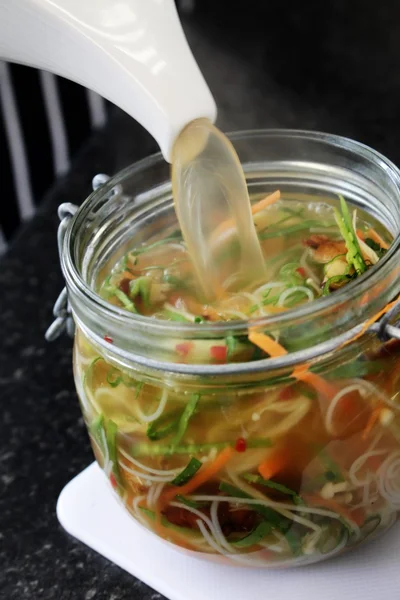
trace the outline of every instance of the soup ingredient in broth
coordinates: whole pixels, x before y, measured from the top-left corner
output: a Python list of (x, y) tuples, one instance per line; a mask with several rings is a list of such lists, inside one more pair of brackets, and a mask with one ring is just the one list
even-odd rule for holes
[[(249, 283), (260, 282), (265, 279), (266, 273), (262, 254), (252, 218), (246, 182), (241, 164), (231, 143), (222, 132), (205, 119), (199, 119), (189, 124), (179, 136), (174, 145), (172, 159), (172, 179), (174, 203), (180, 226), (193, 266), (194, 284), (199, 281), (199, 290), (208, 301), (223, 295), (228, 286), (237, 290)], [(236, 262), (228, 262), (221, 259), (221, 250), (235, 246)]]
[[(102, 358), (80, 331), (77, 335), (74, 362), (84, 417), (88, 425), (94, 453), (116, 493), (135, 519), (175, 545), (195, 552), (227, 558), (234, 563), (255, 566), (277, 566), (309, 563), (342, 551), (382, 532), (396, 520), (400, 506), (400, 420), (398, 406), (400, 362), (400, 344), (387, 343), (376, 352), (361, 345), (348, 361), (331, 367), (322, 374), (312, 366), (304, 366), (252, 387), (215, 387), (199, 376), (188, 387), (184, 380), (155, 382)], [(252, 217), (265, 264), (264, 281), (251, 281), (238, 288), (227, 286), (224, 294), (209, 301), (199, 291), (190, 254), (178, 228), (128, 251), (101, 283), (100, 294), (121, 309), (144, 316), (201, 327), (208, 322), (248, 320), (248, 334), (209, 339), (170, 339), (167, 344), (171, 359), (181, 363), (214, 365), (282, 356), (288, 351), (289, 338), (274, 338), (271, 332), (252, 330), (253, 317), (274, 315), (336, 293), (374, 266), (387, 252), (392, 239), (373, 218), (353, 209), (343, 198), (321, 203), (317, 195), (304, 201), (276, 192), (251, 196)], [(214, 258), (224, 261), (222, 282), (234, 267), (236, 245), (222, 246)]]
[[(382, 531), (392, 524), (400, 507), (399, 415), (394, 400), (399, 388), (396, 378), (385, 381), (380, 372), (373, 368), (363, 380), (352, 370), (333, 370), (322, 377), (313, 372), (314, 378), (281, 379), (250, 390), (211, 390), (199, 382), (198, 391), (191, 394), (179, 386), (161, 388), (116, 368), (98, 355), (79, 331), (75, 354), (75, 373), (81, 380), (81, 402), (96, 457), (125, 506), (138, 521), (174, 544), (197, 552), (227, 556), (236, 563), (257, 566), (303, 564), (334, 554)], [(399, 372), (400, 350), (391, 348), (385, 355), (385, 372)], [(273, 356), (280, 351), (277, 343), (268, 347)], [(374, 365), (361, 354), (359, 362)], [(318, 380), (326, 382), (320, 390)]]
[[(376, 264), (387, 251), (390, 240), (384, 240), (376, 230), (380, 226), (365, 214), (358, 217), (355, 209), (352, 215), (344, 198), (339, 198), (339, 206), (313, 202), (305, 203), (282, 198), (278, 190), (260, 199), (253, 199), (250, 212), (260, 246), (264, 269), (264, 279), (243, 281), (239, 288), (231, 277), (241, 252), (234, 238), (214, 251), (212, 257), (224, 282), (224, 293), (213, 300), (205, 300), (197, 285), (196, 270), (190, 250), (177, 229), (167, 236), (129, 251), (108, 276), (101, 288), (101, 294), (111, 302), (133, 312), (168, 320), (186, 323), (201, 323), (207, 321), (245, 320), (279, 313), (328, 295), (354, 280)], [(226, 362), (235, 350), (224, 343), (209, 348), (209, 358), (219, 362)], [(184, 357), (189, 354), (195, 359), (191, 345), (188, 341), (176, 350)], [(213, 232), (229, 231), (230, 221), (225, 229), (220, 224)], [(237, 354), (244, 348), (239, 344), (236, 348)]]

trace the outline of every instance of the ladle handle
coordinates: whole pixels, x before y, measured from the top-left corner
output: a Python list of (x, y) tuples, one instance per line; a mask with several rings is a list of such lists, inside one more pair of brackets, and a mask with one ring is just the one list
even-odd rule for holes
[(210, 91), (191, 52), (181, 25), (174, 0), (0, 0), (0, 58), (47, 70), (77, 82), (95, 91), (118, 106), (139, 122), (156, 140), (166, 160), (170, 162), (172, 145), (182, 128), (196, 118), (205, 117), (214, 122), (216, 115), (216, 106)]

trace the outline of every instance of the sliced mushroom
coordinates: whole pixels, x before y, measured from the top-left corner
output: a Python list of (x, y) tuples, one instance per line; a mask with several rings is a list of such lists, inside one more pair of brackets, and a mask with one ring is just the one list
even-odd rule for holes
[(310, 254), (314, 261), (320, 264), (325, 264), (340, 256), (341, 255), (345, 257), (347, 251), (346, 246), (344, 241), (338, 241), (330, 239), (327, 235), (317, 235), (317, 234), (309, 237), (304, 243), (310, 250)]

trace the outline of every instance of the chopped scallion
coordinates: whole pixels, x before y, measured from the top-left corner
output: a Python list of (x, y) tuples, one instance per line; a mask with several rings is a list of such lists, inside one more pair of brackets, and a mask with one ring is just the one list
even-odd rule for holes
[(203, 463), (194, 457), (192, 457), (190, 461), (186, 467), (185, 467), (181, 473), (179, 473), (171, 483), (176, 486), (181, 486), (188, 482), (195, 474), (199, 470)]
[(157, 441), (166, 437), (175, 431), (178, 425), (179, 421), (179, 412), (175, 410), (168, 413), (151, 422), (148, 426), (147, 431), (147, 437), (153, 441)]
[(271, 532), (272, 528), (271, 524), (266, 521), (261, 521), (253, 531), (243, 538), (239, 540), (231, 542), (235, 548), (248, 548), (252, 546), (256, 545), (261, 541)]
[(292, 496), (294, 498), (301, 500), (300, 496), (297, 493), (286, 486), (278, 483), (271, 480), (267, 480), (260, 476), (251, 474), (248, 474), (243, 476), (246, 480), (252, 483), (264, 486), (277, 491), (286, 495)]
[(181, 441), (187, 429), (189, 422), (195, 411), (200, 397), (199, 393), (191, 395), (181, 416), (178, 424), (177, 431), (172, 443), (178, 445)]
[[(133, 457), (146, 456), (158, 456), (163, 455), (170, 456), (174, 454), (180, 455), (203, 454), (215, 449), (217, 451), (230, 447), (234, 447), (236, 442), (226, 441), (228, 442), (222, 442), (198, 444), (193, 443), (176, 445), (172, 444), (139, 443), (131, 446), (131, 453)], [(264, 448), (271, 447), (272, 443), (269, 439), (247, 439), (246, 444), (247, 448)]]

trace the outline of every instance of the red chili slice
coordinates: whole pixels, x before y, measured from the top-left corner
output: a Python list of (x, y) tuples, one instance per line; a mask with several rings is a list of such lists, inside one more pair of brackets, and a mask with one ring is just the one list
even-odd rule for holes
[(305, 278), (306, 276), (306, 272), (304, 268), (302, 267), (300, 267), (296, 269), (296, 271), (301, 277)]
[(184, 357), (185, 357), (189, 354), (192, 349), (194, 345), (192, 342), (183, 342), (185, 343), (181, 343), (177, 344), (175, 348), (178, 353), (179, 354)]
[(210, 349), (210, 357), (220, 362), (226, 362), (227, 360), (227, 356), (228, 350), (226, 346), (212, 346)]
[(245, 439), (243, 438), (238, 438), (235, 445), (235, 450), (240, 453), (245, 452), (247, 448), (247, 443)]

